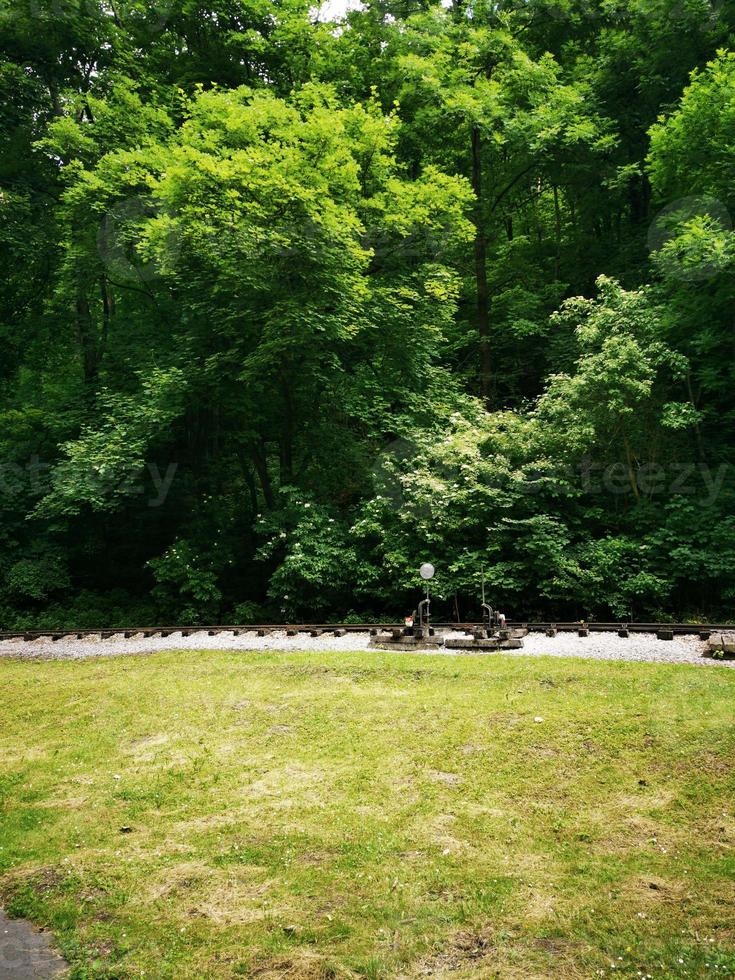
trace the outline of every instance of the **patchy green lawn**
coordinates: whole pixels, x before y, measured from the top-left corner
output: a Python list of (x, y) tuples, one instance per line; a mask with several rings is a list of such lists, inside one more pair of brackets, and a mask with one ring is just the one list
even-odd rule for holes
[(0, 904), (51, 928), (76, 977), (414, 978), (731, 977), (735, 975), (735, 672), (726, 669), (486, 656), (174, 652), (145, 657), (67, 662), (0, 662)]

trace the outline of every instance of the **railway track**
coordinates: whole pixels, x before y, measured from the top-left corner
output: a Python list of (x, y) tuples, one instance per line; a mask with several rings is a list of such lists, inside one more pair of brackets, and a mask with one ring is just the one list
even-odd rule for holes
[[(383, 622), (370, 624), (284, 624), (228, 625), (199, 627), (163, 626), (109, 629), (0, 631), (0, 640), (18, 639), (31, 641), (43, 638), (55, 641), (63, 639), (80, 639), (91, 636), (107, 639), (114, 636), (135, 637), (167, 637), (176, 633), (185, 636), (201, 634), (212, 636), (222, 633), (243, 634), (252, 633), (263, 635), (276, 631), (286, 631), (289, 636), (301, 635), (318, 636), (327, 634), (342, 635), (349, 632), (375, 633), (398, 628), (404, 624)], [(713, 633), (735, 631), (735, 624), (717, 624), (627, 623), (622, 621), (609, 623), (508, 621), (506, 625), (511, 629), (525, 629), (531, 632), (576, 632), (583, 636), (594, 632), (615, 632), (623, 636), (635, 633), (655, 633), (662, 639), (671, 639), (675, 636), (696, 635), (705, 640)], [(481, 626), (479, 622), (452, 623), (448, 622), (434, 622), (433, 628), (471, 631)]]

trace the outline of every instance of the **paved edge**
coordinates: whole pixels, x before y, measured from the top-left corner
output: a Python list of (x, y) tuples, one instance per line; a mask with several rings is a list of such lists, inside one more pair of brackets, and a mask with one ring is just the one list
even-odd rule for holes
[(49, 934), (36, 928), (26, 919), (11, 919), (0, 908), (0, 980), (46, 980), (46, 978), (61, 977), (69, 968), (69, 964), (51, 946)]

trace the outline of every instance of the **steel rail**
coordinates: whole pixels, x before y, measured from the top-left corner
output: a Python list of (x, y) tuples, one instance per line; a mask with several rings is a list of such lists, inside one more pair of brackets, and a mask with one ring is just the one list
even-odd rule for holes
[[(185, 636), (204, 634), (212, 636), (222, 633), (244, 634), (249, 633), (284, 631), (291, 634), (363, 632), (390, 630), (402, 627), (400, 621), (364, 624), (344, 623), (309, 624), (293, 624), (275, 623), (250, 625), (190, 626), (151, 626), (147, 627), (26, 630), (22, 631), (0, 631), (0, 640), (21, 639), (28, 641), (44, 638), (55, 640), (96, 636), (105, 639), (120, 635), (126, 638), (140, 635), (149, 638), (160, 635), (163, 639), (177, 632)], [(719, 632), (735, 631), (735, 624), (689, 623), (639, 623), (620, 621), (606, 623), (577, 621), (558, 622), (540, 622), (513, 620), (506, 623), (509, 629), (526, 629), (530, 632), (544, 632), (550, 630), (569, 632), (584, 630), (591, 632), (613, 632), (624, 630), (634, 633), (648, 633), (671, 632), (675, 635), (709, 634)], [(453, 623), (437, 621), (432, 624), (433, 628), (459, 631), (476, 629), (484, 624), (478, 622)]]

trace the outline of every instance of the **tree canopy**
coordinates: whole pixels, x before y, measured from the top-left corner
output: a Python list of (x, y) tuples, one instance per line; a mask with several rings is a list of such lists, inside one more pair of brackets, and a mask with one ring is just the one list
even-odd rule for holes
[(495, 603), (512, 616), (731, 619), (735, 597), (735, 366), (732, 311), (735, 303), (735, 16), (731, 5), (695, 0), (439, 3), (429, 0), (369, 0), (336, 19), (299, 0), (236, 0), (221, 6), (170, 0), (109, 6), (94, 0), (7, 0), (0, 14), (0, 248), (4, 273), (0, 291), (0, 625), (7, 628), (294, 619), (367, 619), (404, 613), (416, 599), (416, 567), (429, 558), (437, 567), (435, 608), (448, 617), (476, 614), (482, 576)]

